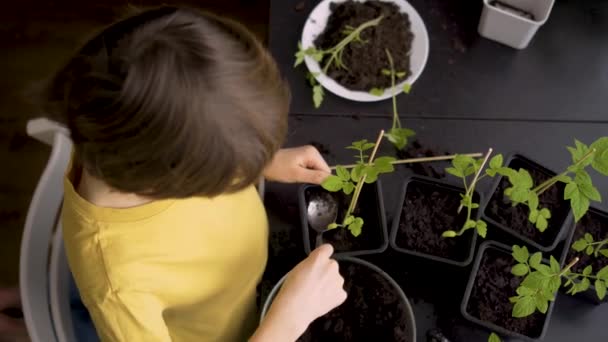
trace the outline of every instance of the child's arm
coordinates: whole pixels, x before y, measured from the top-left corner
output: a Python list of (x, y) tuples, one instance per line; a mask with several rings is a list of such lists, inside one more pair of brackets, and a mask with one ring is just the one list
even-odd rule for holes
[(333, 248), (329, 245), (323, 245), (314, 251), (290, 272), (262, 323), (250, 340), (250, 342), (273, 342), (277, 341), (286, 342), (295, 341), (306, 329), (311, 322), (343, 303), (347, 297), (343, 287), (344, 280), (338, 271), (338, 263), (330, 258), (333, 253)]
[(295, 148), (288, 148), (279, 150), (274, 156), (272, 162), (264, 169), (264, 177), (269, 180), (287, 183), (295, 183), (293, 182), (320, 184), (327, 176), (331, 174), (331, 170), (321, 155), (315, 147), (309, 145)]

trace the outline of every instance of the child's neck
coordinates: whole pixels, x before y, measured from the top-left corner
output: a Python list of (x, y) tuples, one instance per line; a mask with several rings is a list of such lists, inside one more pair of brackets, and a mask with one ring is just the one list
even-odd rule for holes
[(153, 201), (152, 200), (132, 193), (122, 193), (112, 188), (102, 181), (92, 176), (83, 168), (80, 179), (77, 185), (77, 193), (91, 203), (99, 207), (121, 209), (135, 207), (143, 205)]

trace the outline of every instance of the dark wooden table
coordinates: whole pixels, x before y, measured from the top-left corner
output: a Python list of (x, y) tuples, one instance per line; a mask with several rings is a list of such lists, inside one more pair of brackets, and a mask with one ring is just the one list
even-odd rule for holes
[[(404, 124), (416, 131), (418, 143), (439, 153), (485, 152), (489, 146), (504, 154), (520, 152), (557, 172), (569, 164), (570, 157), (564, 146), (572, 145), (575, 137), (589, 144), (598, 137), (608, 135), (608, 39), (608, 0), (557, 0), (549, 20), (526, 50), (518, 51), (479, 37), (476, 32), (482, 1), (428, 0), (411, 0), (411, 4), (416, 8), (427, 25), (430, 41), (429, 59), (425, 70), (409, 96), (400, 95), (399, 106)], [(304, 79), (304, 68), (293, 69), (293, 58), (305, 19), (318, 0), (271, 0), (269, 47), (290, 83), (293, 95), (288, 145), (316, 144), (330, 163), (350, 163), (350, 153), (342, 148), (354, 140), (375, 138), (379, 129), (390, 127), (390, 101), (369, 104), (355, 103), (329, 95), (320, 109), (313, 109), (309, 90)], [(425, 341), (428, 329), (439, 328), (451, 337), (451, 341), (474, 342), (487, 340), (488, 332), (466, 321), (460, 316), (459, 307), (470, 270), (449, 268), (396, 254), (389, 249), (386, 254), (367, 258), (385, 269), (401, 284), (413, 305), (416, 317), (419, 341)], [(271, 221), (271, 255), (264, 283), (267, 288), (304, 257), (296, 198), (297, 185), (269, 184), (266, 203)], [(608, 341), (608, 305), (594, 306), (560, 294), (545, 341), (554, 342), (584, 341), (589, 342)], [(395, 213), (398, 190), (405, 178), (412, 174), (412, 169), (400, 166), (395, 173), (382, 177), (389, 227)], [(608, 179), (592, 173), (594, 181), (603, 196), (608, 198)], [(420, 268), (433, 271), (442, 276), (422, 278)], [(386, 155), (394, 154), (392, 147), (385, 143), (380, 152)], [(478, 190), (486, 193), (490, 184), (481, 183)], [(608, 202), (595, 206), (608, 211)]]

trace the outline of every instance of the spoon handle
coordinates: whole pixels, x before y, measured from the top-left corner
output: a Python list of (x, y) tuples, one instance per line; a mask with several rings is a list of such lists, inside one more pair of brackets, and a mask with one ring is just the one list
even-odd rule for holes
[(316, 236), (315, 249), (322, 245), (324, 241), (323, 242), (323, 238), (322, 233), (318, 232), (317, 231)]

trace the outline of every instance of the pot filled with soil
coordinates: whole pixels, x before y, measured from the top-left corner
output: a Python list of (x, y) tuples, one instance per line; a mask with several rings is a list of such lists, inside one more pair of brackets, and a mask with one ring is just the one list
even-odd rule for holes
[[(571, 225), (571, 212), (570, 205), (563, 197), (565, 185), (559, 182), (542, 193), (539, 197), (539, 206), (548, 209), (552, 215), (544, 232), (540, 231), (529, 219), (529, 208), (523, 205), (513, 205), (510, 199), (505, 194), (505, 190), (512, 186), (507, 177), (501, 176), (496, 179), (492, 187), (492, 194), (482, 207), (483, 217), (485, 221), (543, 252), (550, 252), (558, 245), (563, 231)], [(519, 154), (514, 154), (507, 159), (506, 165), (515, 170), (524, 169), (529, 172), (535, 184), (539, 184), (554, 176), (554, 172), (531, 160)]]
[[(312, 341), (319, 342), (362, 341), (360, 342), (377, 341), (416, 342), (416, 333), (415, 321), (411, 306), (406, 296), (396, 282), (387, 274), (376, 266), (366, 261), (350, 257), (336, 257), (340, 266), (340, 272), (345, 280), (344, 288), (348, 295), (347, 300), (340, 306), (314, 321), (297, 341), (305, 342)], [(262, 312), (263, 319), (284, 281), (284, 276), (272, 291), (265, 303)]]
[[(328, 243), (332, 245), (336, 256), (352, 256), (384, 253), (388, 246), (388, 236), (381, 182), (379, 180), (372, 184), (365, 184), (362, 188), (358, 202), (353, 214), (363, 219), (364, 224), (359, 235), (355, 237), (348, 229), (340, 227), (328, 230), (322, 233), (322, 243)], [(342, 192), (329, 192), (320, 186), (312, 185), (303, 185), (299, 191), (299, 204), (304, 246), (305, 252), (308, 254), (315, 249), (317, 232), (309, 224), (307, 210), (310, 198), (321, 193), (334, 198), (337, 205), (337, 221), (341, 222), (350, 203), (352, 195), (346, 195)]]
[[(579, 273), (584, 273), (586, 268), (591, 267), (589, 270), (591, 277), (597, 278), (599, 271), (608, 266), (608, 213), (599, 210), (594, 208), (590, 208), (586, 215), (579, 221), (571, 232), (566, 241), (567, 250), (563, 253), (562, 264), (579, 257), (579, 261), (572, 268), (572, 272)], [(608, 301), (608, 297), (597, 290), (595, 281), (591, 281), (587, 290), (577, 294), (577, 297), (581, 298), (595, 304), (601, 304)]]
[[(450, 238), (442, 237), (443, 233), (448, 230), (459, 231), (466, 220), (466, 207), (458, 214), (458, 209), (461, 203), (461, 194), (465, 194), (465, 189), (428, 177), (415, 176), (405, 181), (395, 212), (397, 216), (394, 218), (391, 232), (390, 243), (393, 248), (400, 252), (458, 266), (466, 266), (470, 264), (473, 258), (477, 235), (473, 229), (467, 231), (461, 236)], [(475, 203), (479, 201), (479, 194), (475, 193), (474, 198)], [(471, 217), (478, 217), (479, 213), (475, 209)]]
[(547, 330), (555, 302), (550, 302), (546, 314), (536, 312), (529, 316), (521, 318), (512, 317), (513, 305), (509, 299), (516, 294), (516, 290), (522, 281), (521, 277), (514, 276), (511, 272), (513, 266), (517, 264), (511, 254), (511, 248), (506, 245), (491, 241), (486, 241), (481, 245), (470, 276), (461, 307), (461, 312), (465, 318), (492, 331), (504, 336), (510, 336), (527, 341), (537, 341), (543, 338)]
[[(429, 45), (428, 35), (422, 19), (413, 7), (406, 0), (366, 0), (362, 1), (344, 0), (323, 0), (312, 11), (304, 26), (299, 51), (296, 55), (296, 65), (304, 61), (310, 73), (309, 81), (314, 85), (321, 85), (314, 93), (323, 92), (322, 87), (341, 97), (357, 101), (377, 101), (390, 98), (394, 90), (403, 88), (405, 84), (412, 85), (420, 75), (427, 61)], [(389, 68), (389, 60), (392, 56), (399, 80), (393, 89), (389, 90), (392, 86), (390, 73), (383, 71)], [(383, 94), (369, 93), (373, 89), (388, 89)]]

